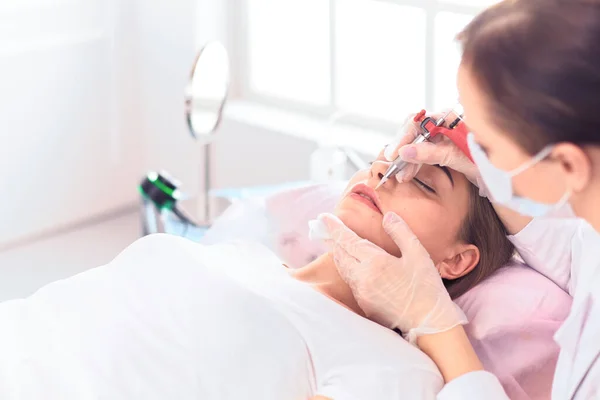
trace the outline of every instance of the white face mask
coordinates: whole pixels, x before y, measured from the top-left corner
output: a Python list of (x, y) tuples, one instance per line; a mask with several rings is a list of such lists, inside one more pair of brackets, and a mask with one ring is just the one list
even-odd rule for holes
[(496, 167), (491, 163), (482, 149), (475, 141), (473, 133), (469, 133), (467, 139), (470, 152), (472, 157), (480, 172), (482, 178), (492, 197), (493, 201), (503, 205), (523, 215), (534, 217), (544, 216), (550, 214), (564, 214), (558, 210), (565, 210), (565, 218), (571, 218), (575, 216), (568, 202), (571, 192), (567, 191), (557, 203), (553, 204), (547, 204), (534, 201), (530, 199), (518, 196), (513, 193), (512, 182), (512, 178), (518, 175), (538, 163), (545, 158), (551, 153), (553, 146), (548, 146), (543, 149), (530, 160), (519, 167), (511, 171), (504, 171)]

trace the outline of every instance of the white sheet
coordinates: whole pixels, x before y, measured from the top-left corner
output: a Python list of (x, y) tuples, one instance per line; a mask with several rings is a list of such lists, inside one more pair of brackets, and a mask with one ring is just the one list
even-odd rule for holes
[(283, 273), (279, 261), (268, 253), (237, 252), (235, 247), (204, 247), (179, 238), (156, 234), (137, 241), (109, 264), (45, 287), (28, 299), (0, 304), (0, 398), (5, 399), (279, 399), (305, 399), (316, 393), (332, 396), (335, 400), (356, 399), (434, 398), (443, 383), (431, 360), (390, 331), (361, 318)]

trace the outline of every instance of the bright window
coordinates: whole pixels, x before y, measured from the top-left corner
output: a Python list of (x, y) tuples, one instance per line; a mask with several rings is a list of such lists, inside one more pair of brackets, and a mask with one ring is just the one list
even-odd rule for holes
[(257, 100), (327, 115), (339, 111), (349, 113), (369, 122), (397, 122), (404, 119), (406, 115), (424, 108), (436, 110), (452, 106), (457, 97), (455, 80), (460, 54), (454, 39), (457, 33), (479, 12), (497, 0), (246, 0), (241, 35), (242, 47), (245, 51), (243, 70), (243, 84), (245, 95)]

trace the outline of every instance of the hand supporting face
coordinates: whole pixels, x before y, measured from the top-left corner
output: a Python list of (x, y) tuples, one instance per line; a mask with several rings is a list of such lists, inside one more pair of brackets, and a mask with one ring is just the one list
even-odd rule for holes
[(358, 304), (368, 317), (374, 321), (389, 328), (398, 328), (405, 334), (410, 342), (414, 343), (418, 336), (446, 331), (458, 325), (467, 323), (465, 315), (451, 299), (433, 262), (425, 249), (403, 220), (394, 213), (387, 213), (383, 221), (383, 226), (403, 254), (400, 258), (391, 255), (367, 240), (361, 238), (348, 228), (336, 217), (330, 214), (321, 214), (317, 221), (312, 221), (311, 232), (321, 231), (319, 235), (329, 247), (340, 275), (350, 287)]

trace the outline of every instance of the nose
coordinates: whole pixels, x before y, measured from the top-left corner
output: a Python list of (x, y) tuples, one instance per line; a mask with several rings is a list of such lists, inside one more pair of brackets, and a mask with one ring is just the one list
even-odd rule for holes
[(391, 163), (379, 160), (372, 163), (370, 171), (371, 172), (371, 176), (372, 178), (376, 178), (378, 182), (382, 179), (385, 173), (389, 167), (390, 164)]

